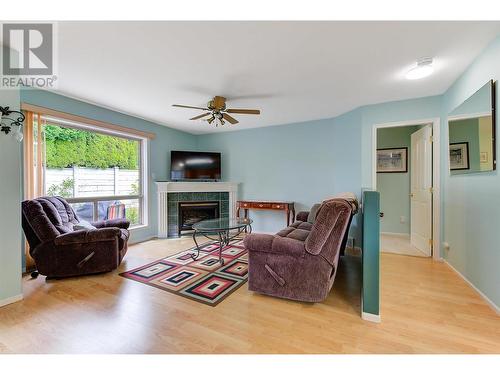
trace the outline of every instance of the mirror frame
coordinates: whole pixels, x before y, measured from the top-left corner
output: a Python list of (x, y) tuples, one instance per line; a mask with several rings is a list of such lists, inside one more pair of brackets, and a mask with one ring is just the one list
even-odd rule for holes
[[(475, 173), (488, 172), (495, 171), (497, 167), (496, 137), (496, 83), (492, 78), (488, 82), (490, 85), (490, 95), (491, 101), (490, 106), (492, 121), (492, 156), (493, 162), (491, 170), (472, 172)], [(447, 119), (448, 141), (448, 150), (449, 148), (450, 120), (452, 121), (457, 119), (461, 116), (456, 116), (456, 117), (448, 115)], [(471, 95), (464, 100), (450, 111), (450, 113), (459, 107), (480, 90), (485, 86), (483, 85)], [(449, 150), (447, 153), (448, 161), (448, 171), (451, 175)]]

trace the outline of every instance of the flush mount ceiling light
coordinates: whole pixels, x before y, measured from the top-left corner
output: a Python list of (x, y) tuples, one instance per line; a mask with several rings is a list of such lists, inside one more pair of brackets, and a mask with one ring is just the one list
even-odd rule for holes
[(406, 73), (406, 78), (410, 80), (414, 80), (423, 78), (428, 76), (432, 74), (434, 70), (433, 63), (433, 59), (431, 58), (422, 58), (415, 63), (417, 64)]

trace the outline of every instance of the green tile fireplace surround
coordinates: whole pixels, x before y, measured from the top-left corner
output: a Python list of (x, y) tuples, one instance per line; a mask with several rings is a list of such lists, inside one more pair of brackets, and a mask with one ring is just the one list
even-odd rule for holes
[(219, 202), (219, 211), (220, 217), (229, 217), (229, 192), (173, 192), (171, 193), (167, 193), (168, 217), (168, 237), (171, 238), (178, 237), (179, 202)]
[(179, 202), (217, 202), (219, 209), (219, 216), (224, 217), (233, 218), (236, 213), (236, 201), (238, 198), (238, 193), (239, 183), (218, 181), (220, 182), (173, 181), (156, 181), (155, 184), (157, 189), (158, 199), (158, 238), (173, 238), (179, 236)]

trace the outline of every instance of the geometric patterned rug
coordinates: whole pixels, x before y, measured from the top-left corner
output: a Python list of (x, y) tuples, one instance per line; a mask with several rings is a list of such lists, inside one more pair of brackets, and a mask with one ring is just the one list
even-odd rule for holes
[(243, 240), (238, 240), (223, 248), (222, 255), (224, 259), (224, 266), (219, 264), (218, 244), (211, 242), (200, 245), (200, 256), (194, 261), (189, 254), (196, 254), (196, 247), (192, 248), (120, 274), (120, 276), (136, 281), (212, 306), (215, 306), (246, 282), (248, 277), (248, 255), (243, 245)]

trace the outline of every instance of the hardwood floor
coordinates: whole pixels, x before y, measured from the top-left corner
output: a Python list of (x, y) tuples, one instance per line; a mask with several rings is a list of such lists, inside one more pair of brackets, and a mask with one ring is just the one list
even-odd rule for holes
[(334, 287), (328, 299), (320, 304), (298, 303), (255, 294), (242, 287), (215, 308), (118, 276), (119, 272), (133, 268), (191, 246), (191, 239), (184, 238), (176, 240), (156, 240), (132, 246), (118, 272), (101, 275), (46, 282), (44, 276), (32, 281), (28, 276), (24, 280), (24, 301), (0, 308), (0, 353), (500, 353), (500, 317), (457, 275), (445, 264), (430, 259), (390, 254), (381, 254), (381, 275), (382, 283), (381, 303), (382, 324), (370, 323), (360, 319), (360, 258), (347, 256), (342, 260)]

